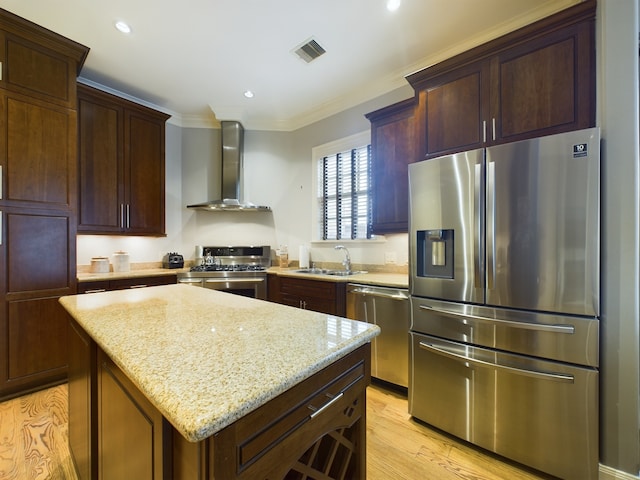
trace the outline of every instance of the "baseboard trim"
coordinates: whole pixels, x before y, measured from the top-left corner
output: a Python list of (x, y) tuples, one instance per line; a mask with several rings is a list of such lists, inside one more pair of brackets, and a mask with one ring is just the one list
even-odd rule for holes
[(640, 480), (640, 476), (635, 476), (628, 473), (616, 470), (610, 467), (603, 465), (599, 465), (599, 480)]

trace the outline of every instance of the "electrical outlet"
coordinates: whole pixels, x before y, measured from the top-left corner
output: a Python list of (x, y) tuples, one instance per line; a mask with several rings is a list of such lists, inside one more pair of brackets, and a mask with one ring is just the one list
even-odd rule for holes
[(385, 252), (384, 256), (385, 262), (385, 264), (396, 264), (397, 262), (397, 256), (396, 252)]

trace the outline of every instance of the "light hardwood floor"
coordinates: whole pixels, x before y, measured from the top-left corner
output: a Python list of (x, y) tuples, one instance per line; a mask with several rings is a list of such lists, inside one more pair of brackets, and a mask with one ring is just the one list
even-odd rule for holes
[[(407, 414), (407, 397), (375, 384), (368, 388), (367, 429), (367, 480), (532, 480), (549, 479), (499, 459), (412, 420)], [(67, 385), (61, 385), (49, 389), (0, 403), (0, 480), (77, 480), (70, 458), (67, 442)]]

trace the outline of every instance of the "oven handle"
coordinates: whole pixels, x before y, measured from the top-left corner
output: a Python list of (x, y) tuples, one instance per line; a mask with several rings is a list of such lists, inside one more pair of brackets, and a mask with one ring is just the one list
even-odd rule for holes
[(572, 325), (563, 325), (557, 324), (551, 325), (526, 322), (519, 322), (480, 316), (465, 314), (438, 308), (423, 304), (418, 306), (420, 309), (433, 311), (443, 315), (455, 318), (473, 319), (485, 322), (497, 323), (503, 325), (516, 328), (567, 334), (575, 334), (575, 327)]
[(567, 383), (574, 383), (574, 376), (560, 373), (543, 372), (534, 370), (527, 370), (471, 358), (466, 356), (457, 354), (424, 342), (419, 342), (420, 348), (432, 351), (437, 354), (456, 360), (472, 363), (481, 366), (492, 368), (530, 377), (548, 380), (552, 380)]
[(266, 280), (263, 278), (235, 278), (228, 277), (224, 278), (204, 278), (205, 283), (251, 283), (255, 284), (264, 282)]

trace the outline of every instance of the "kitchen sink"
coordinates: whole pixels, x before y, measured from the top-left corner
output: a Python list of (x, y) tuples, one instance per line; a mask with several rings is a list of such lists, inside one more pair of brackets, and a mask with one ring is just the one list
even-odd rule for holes
[(296, 273), (303, 273), (323, 275), (340, 276), (348, 276), (357, 274), (368, 273), (365, 271), (356, 271), (334, 270), (330, 270), (318, 268), (307, 268), (295, 270)]

